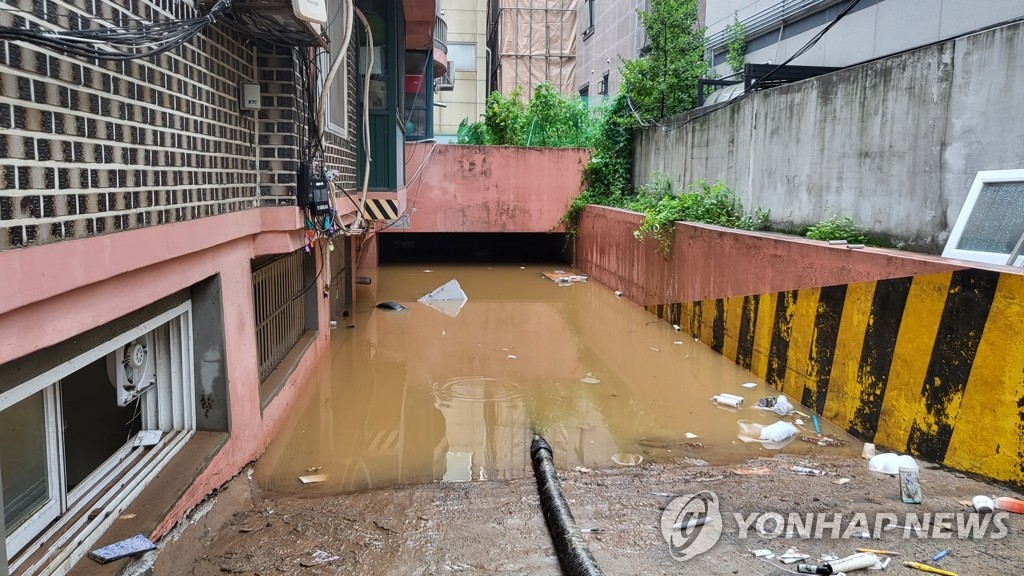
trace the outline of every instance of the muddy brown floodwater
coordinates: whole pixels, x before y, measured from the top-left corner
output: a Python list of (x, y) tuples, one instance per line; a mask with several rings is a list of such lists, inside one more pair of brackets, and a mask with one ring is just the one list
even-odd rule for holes
[[(728, 464), (771, 452), (859, 454), (859, 445), (823, 448), (797, 439), (775, 451), (737, 439), (738, 420), (767, 424), (778, 421), (776, 414), (754, 408), (759, 398), (777, 394), (756, 377), (596, 282), (559, 285), (542, 275), (560, 266), (383, 266), (362, 293), (353, 328), (339, 327), (332, 332), (332, 352), (317, 369), (308, 403), (276, 439), (256, 467), (255, 477), (262, 490), (311, 493), (344, 493), (412, 483), (518, 479), (530, 474), (529, 445), (535, 430), (551, 442), (559, 468), (605, 468), (639, 463)], [(430, 306), (416, 300), (453, 278), (460, 283), (469, 301)], [(741, 410), (715, 405), (709, 398), (722, 392), (746, 397)], [(406, 309), (396, 312), (371, 307), (382, 300), (400, 302)], [(849, 440), (845, 434), (823, 421), (824, 433)], [(316, 474), (318, 482), (304, 485), (298, 478)], [(802, 424), (813, 432), (809, 419)]]
[[(534, 430), (551, 442), (563, 491), (588, 546), (605, 574), (732, 574), (784, 576), (796, 567), (753, 557), (751, 550), (766, 549), (778, 555), (793, 546), (817, 563), (826, 555), (846, 556), (861, 547), (899, 552), (886, 574), (925, 574), (902, 566), (902, 560), (928, 561), (942, 549), (950, 553), (935, 565), (962, 576), (1024, 573), (1023, 516), (1003, 514), (999, 530), (951, 536), (948, 526), (969, 518), (963, 502), (978, 494), (1015, 496), (1015, 492), (921, 463), (922, 504), (901, 503), (898, 478), (868, 472), (858, 444), (824, 421), (824, 433), (849, 443), (835, 448), (794, 440), (776, 450), (738, 440), (739, 421), (768, 424), (779, 418), (751, 406), (773, 391), (744, 371), (598, 283), (559, 286), (541, 274), (558, 267), (382, 267), (365, 291), (352, 328), (338, 327), (332, 334), (332, 354), (320, 364), (303, 402), (250, 474), (241, 474), (163, 541), (151, 573), (159, 576), (272, 575), (552, 575), (560, 572), (541, 510), (527, 452)], [(672, 557), (660, 525), (678, 496), (712, 491), (721, 505), (721, 537), (710, 550), (682, 563)], [(925, 528), (924, 533), (875, 529), (880, 513), (897, 515), (904, 525), (923, 515), (948, 515), (945, 531)], [(437, 310), (415, 300), (454, 277), (463, 285), (469, 302)], [(738, 518), (768, 518), (817, 517), (813, 536), (789, 537), (779, 524), (763, 523), (746, 530)], [(739, 411), (714, 405), (708, 398), (723, 391), (747, 398)], [(866, 514), (871, 540), (853, 537), (855, 517)], [(374, 310), (372, 303), (389, 300), (404, 304), (404, 311)], [(795, 475), (794, 465), (821, 470), (825, 476)], [(318, 481), (303, 485), (302, 475)]]

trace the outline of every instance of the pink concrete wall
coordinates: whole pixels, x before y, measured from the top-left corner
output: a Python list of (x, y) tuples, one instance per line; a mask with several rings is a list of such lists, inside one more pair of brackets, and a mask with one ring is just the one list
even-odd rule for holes
[(869, 248), (854, 250), (789, 235), (749, 232), (696, 223), (677, 223), (673, 247), (667, 258), (657, 251), (658, 243), (650, 237), (640, 242), (632, 235), (639, 227), (642, 216), (636, 212), (589, 205), (583, 211), (576, 246), (576, 265), (594, 279), (641, 305), (651, 305), (766, 293), (802, 288), (925, 274), (963, 268), (955, 262), (937, 257), (892, 250)]
[(0, 252), (0, 288), (6, 295), (0, 304), (0, 364), (54, 344), (119, 317), (218, 273), (221, 277), (231, 425), (231, 438), (152, 536), (161, 537), (191, 508), (263, 452), (298, 398), (302, 384), (330, 344), (328, 299), (319, 299), (319, 335), (281, 391), (261, 414), (251, 283), (251, 259), (262, 254), (289, 252), (302, 246), (301, 221), (295, 208), (265, 208), (12, 251)]
[(399, 192), (400, 209), (408, 210), (411, 227), (403, 230), (392, 228), (385, 233), (418, 232), (543, 232), (564, 230), (557, 222), (565, 213), (571, 201), (580, 191), (580, 173), (588, 158), (587, 150), (488, 146), (470, 146), (430, 144), (407, 144), (406, 190)]

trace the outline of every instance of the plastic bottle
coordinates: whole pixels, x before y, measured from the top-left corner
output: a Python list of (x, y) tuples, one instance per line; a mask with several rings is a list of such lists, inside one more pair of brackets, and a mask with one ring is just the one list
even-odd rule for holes
[(1002, 510), (1020, 514), (1024, 514), (1024, 500), (1006, 497), (995, 498), (994, 504), (994, 508), (998, 510)]

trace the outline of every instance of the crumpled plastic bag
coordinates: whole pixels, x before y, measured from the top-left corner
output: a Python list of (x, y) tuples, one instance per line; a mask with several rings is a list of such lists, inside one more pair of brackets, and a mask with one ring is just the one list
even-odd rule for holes
[(767, 426), (757, 423), (744, 420), (737, 421), (739, 428), (738, 437), (744, 442), (751, 443), (755, 442), (760, 443), (767, 449), (781, 449), (795, 438), (798, 432), (797, 428), (788, 422), (780, 421)]

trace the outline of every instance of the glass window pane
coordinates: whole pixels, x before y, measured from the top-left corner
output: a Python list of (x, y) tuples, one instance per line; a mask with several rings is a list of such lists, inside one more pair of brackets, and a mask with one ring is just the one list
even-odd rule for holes
[(957, 249), (1002, 254), (1010, 254), (1024, 231), (1024, 182), (990, 182), (983, 185), (968, 221), (957, 245)]
[(47, 472), (47, 452), (44, 392), (39, 392), (3, 411), (0, 420), (0, 475), (2, 482), (6, 535), (10, 534), (49, 501), (49, 488)]
[(448, 48), (448, 58), (451, 63), (452, 69), (458, 71), (476, 71), (476, 43), (449, 43)]

